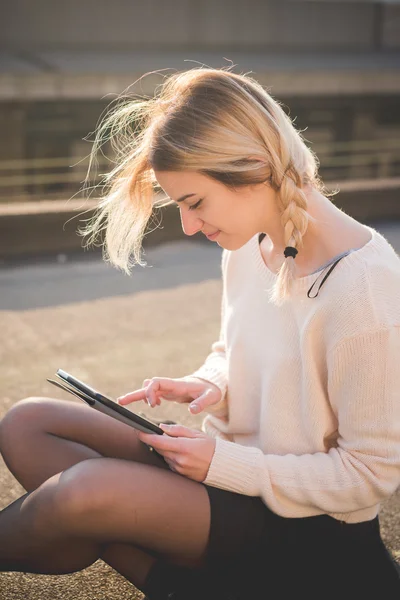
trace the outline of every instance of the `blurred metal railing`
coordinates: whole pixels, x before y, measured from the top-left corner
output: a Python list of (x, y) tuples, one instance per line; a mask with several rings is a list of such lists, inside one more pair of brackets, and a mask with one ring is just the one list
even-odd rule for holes
[[(86, 177), (89, 163), (89, 157), (76, 157), (64, 158), (53, 158), (14, 159), (0, 161), (0, 202), (5, 203), (35, 200), (79, 198), (83, 196), (82, 187)], [(318, 157), (320, 164), (319, 171), (324, 183), (358, 179), (372, 179), (400, 177), (400, 139), (388, 139), (386, 140), (372, 140), (341, 142), (314, 143), (309, 144)], [(88, 185), (93, 186), (100, 182), (102, 174), (112, 169), (114, 165), (113, 161), (99, 158), (96, 162)]]

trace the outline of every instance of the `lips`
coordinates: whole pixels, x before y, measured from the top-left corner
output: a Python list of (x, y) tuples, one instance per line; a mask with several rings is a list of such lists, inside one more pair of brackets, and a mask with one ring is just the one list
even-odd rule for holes
[(214, 240), (219, 235), (220, 231), (221, 230), (218, 230), (212, 234), (205, 234), (208, 239), (210, 240)]

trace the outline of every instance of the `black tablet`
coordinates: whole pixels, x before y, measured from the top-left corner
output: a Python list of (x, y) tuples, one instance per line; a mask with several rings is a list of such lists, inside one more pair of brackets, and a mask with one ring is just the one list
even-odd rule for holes
[(146, 433), (164, 434), (164, 431), (154, 423), (136, 414), (120, 405), (115, 401), (107, 397), (70, 374), (59, 368), (56, 374), (59, 378), (59, 381), (47, 378), (47, 381), (68, 392), (74, 395), (93, 408), (118, 420)]

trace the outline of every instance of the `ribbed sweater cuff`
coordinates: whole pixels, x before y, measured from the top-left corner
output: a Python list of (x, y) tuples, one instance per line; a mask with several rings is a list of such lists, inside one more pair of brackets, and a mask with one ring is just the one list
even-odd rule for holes
[(258, 496), (260, 492), (259, 484), (260, 478), (260, 470), (262, 459), (262, 453), (258, 448), (248, 447), (232, 442), (217, 438), (214, 455), (206, 478), (203, 483), (216, 487), (251, 496)]

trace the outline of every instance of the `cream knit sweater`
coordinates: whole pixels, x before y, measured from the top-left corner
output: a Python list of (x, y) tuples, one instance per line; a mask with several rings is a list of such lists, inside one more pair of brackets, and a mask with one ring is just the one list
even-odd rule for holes
[(400, 258), (383, 235), (369, 226), (372, 238), (366, 245), (342, 258), (323, 285), (316, 298), (307, 298), (307, 292), (316, 279), (321, 280), (328, 270), (296, 280), (291, 301), (279, 307), (269, 303), (267, 295), (277, 277), (264, 263), (256, 235), (239, 250), (222, 252), (223, 297), (220, 340), (214, 343), (204, 365), (192, 374), (217, 385), (223, 393), (221, 401), (209, 410), (203, 422), (203, 431), (216, 438), (216, 449), (204, 484), (251, 496), (260, 496), (271, 510), (284, 517), (302, 517), (323, 514), (351, 523), (372, 519), (379, 511), (380, 503), (394, 492), (400, 483)]

